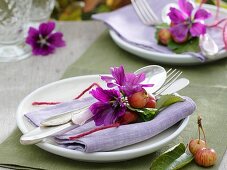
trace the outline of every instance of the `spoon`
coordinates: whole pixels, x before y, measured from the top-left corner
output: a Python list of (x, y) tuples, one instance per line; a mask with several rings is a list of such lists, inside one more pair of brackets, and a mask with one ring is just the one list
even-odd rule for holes
[(136, 74), (145, 73), (145, 81), (144, 79), (143, 84), (154, 84), (153, 87), (149, 87), (145, 88), (147, 92), (151, 94), (155, 92), (156, 91), (161, 88), (165, 81), (167, 76), (166, 70), (162, 67), (157, 65), (150, 65), (141, 68), (134, 72)]
[(209, 34), (205, 34), (205, 35), (200, 36), (200, 48), (203, 55), (207, 56), (207, 58), (214, 59), (216, 54), (217, 54), (219, 50), (217, 45), (213, 39), (211, 38)]

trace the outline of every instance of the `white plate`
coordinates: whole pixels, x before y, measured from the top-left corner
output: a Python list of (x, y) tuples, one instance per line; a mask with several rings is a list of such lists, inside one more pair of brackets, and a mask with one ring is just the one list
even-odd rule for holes
[[(227, 52), (224, 50), (218, 53), (215, 59), (210, 59), (204, 62), (202, 62), (196, 58), (192, 56), (185, 54), (167, 54), (153, 51), (142, 48), (125, 41), (121, 38), (120, 38), (118, 34), (112, 30), (109, 30), (110, 35), (115, 43), (120, 47), (125, 50), (137, 56), (148, 60), (158, 62), (156, 63), (161, 63), (175, 65), (188, 65), (201, 64), (217, 60), (224, 58), (227, 56)], [(215, 6), (204, 4), (204, 7), (210, 11), (215, 13), (216, 8), (215, 7)], [(227, 10), (223, 9), (220, 9), (220, 11), (221, 15), (226, 16), (227, 14)]]
[[(47, 141), (37, 144), (37, 146), (49, 152), (65, 157), (78, 160), (93, 162), (104, 162), (121, 161), (130, 159), (142, 156), (153, 152), (159, 149), (177, 137), (181, 133), (188, 123), (189, 117), (188, 117), (179, 123), (150, 139), (143, 142), (126, 147), (117, 150), (106, 152), (86, 153), (63, 148), (56, 145), (53, 142)], [(18, 108), (17, 113), (17, 124), (22, 133), (25, 133), (29, 131), (34, 128), (23, 115), (28, 112), (40, 109), (31, 105), (32, 101), (67, 101), (71, 100), (84, 89), (90, 85), (94, 82), (99, 83), (104, 86), (103, 82), (98, 75), (90, 75), (88, 76), (84, 76), (71, 78), (58, 81), (44, 86), (36, 90), (23, 99)]]

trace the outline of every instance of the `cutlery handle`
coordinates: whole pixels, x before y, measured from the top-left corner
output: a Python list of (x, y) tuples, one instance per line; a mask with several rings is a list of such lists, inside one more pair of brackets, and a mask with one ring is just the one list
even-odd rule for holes
[(24, 145), (28, 145), (35, 144), (41, 142), (44, 138), (55, 135), (61, 132), (67, 131), (68, 129), (74, 125), (72, 122), (69, 122), (69, 123), (58, 126), (52, 127), (38, 127), (31, 131), (21, 136), (20, 141), (20, 143)]

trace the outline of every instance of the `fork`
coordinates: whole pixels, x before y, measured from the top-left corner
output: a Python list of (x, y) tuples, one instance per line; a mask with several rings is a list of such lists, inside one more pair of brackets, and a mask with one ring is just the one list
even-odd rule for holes
[(161, 94), (162, 93), (167, 89), (179, 78), (182, 73), (182, 71), (175, 69), (170, 68), (167, 72), (167, 76), (166, 80), (160, 89), (159, 89), (154, 93), (152, 94), (155, 96), (157, 96)]
[(151, 8), (150, 7), (146, 0), (131, 0), (132, 5), (140, 19), (145, 25), (151, 26), (156, 25), (160, 23), (158, 18)]

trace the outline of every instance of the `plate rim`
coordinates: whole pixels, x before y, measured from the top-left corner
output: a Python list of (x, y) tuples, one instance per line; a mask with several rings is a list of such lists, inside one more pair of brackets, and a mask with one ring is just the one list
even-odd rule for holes
[[(164, 144), (168, 144), (170, 142), (175, 138), (180, 135), (180, 133), (184, 130), (187, 125), (189, 120), (189, 116), (180, 121), (179, 127), (171, 134), (166, 138), (160, 141), (147, 146), (145, 146), (128, 150), (122, 150), (103, 152), (86, 153), (84, 152), (72, 150), (64, 148), (54, 145), (50, 143), (42, 142), (36, 145), (46, 151), (62, 156), (73, 159), (90, 162), (106, 162), (121, 161), (131, 159), (145, 155), (151, 153), (155, 148), (159, 148), (163, 146)], [(79, 79), (96, 78), (97, 78), (101, 75), (95, 74), (97, 75), (89, 75), (73, 77), (68, 78), (60, 80), (50, 83), (47, 84), (38, 88), (27, 95), (20, 103), (17, 109), (16, 115), (16, 119), (17, 125), (20, 130), (23, 134), (29, 131), (24, 123), (22, 109), (23, 111), (23, 105), (27, 102), (30, 97), (43, 90), (47, 89), (52, 86), (66, 82), (74, 81)], [(119, 160), (118, 158), (123, 156), (127, 156), (127, 158)], [(61, 153), (60, 155), (58, 152), (55, 151), (60, 151)], [(77, 157), (75, 156), (79, 156), (79, 158)]]

